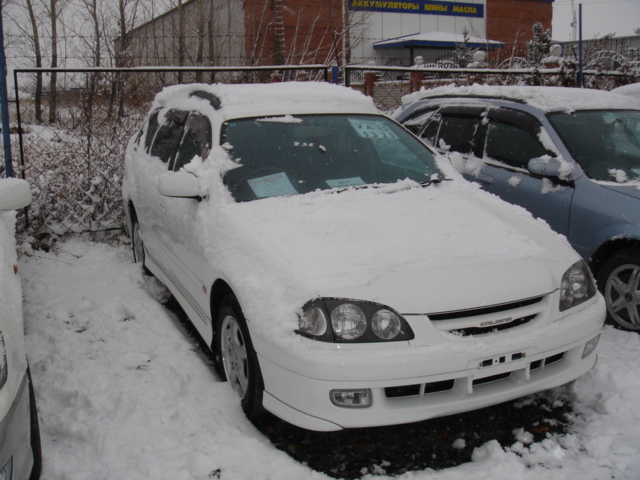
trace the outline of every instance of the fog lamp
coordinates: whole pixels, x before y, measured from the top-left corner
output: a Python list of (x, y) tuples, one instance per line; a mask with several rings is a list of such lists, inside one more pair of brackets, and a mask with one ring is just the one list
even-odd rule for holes
[(593, 352), (598, 344), (599, 343), (600, 335), (599, 335), (588, 341), (585, 345), (584, 352), (583, 350), (582, 358), (584, 358)]
[(371, 406), (371, 393), (370, 389), (357, 389), (355, 390), (332, 390), (330, 393), (330, 398), (333, 404), (340, 407), (353, 408), (366, 408)]

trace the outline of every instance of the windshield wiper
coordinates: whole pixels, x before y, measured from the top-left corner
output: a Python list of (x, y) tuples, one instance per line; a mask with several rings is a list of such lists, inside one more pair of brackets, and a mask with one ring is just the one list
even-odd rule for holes
[(421, 182), (420, 183), (421, 186), (425, 187), (429, 186), (433, 184), (438, 184), (442, 182), (443, 181), (451, 181), (451, 179), (449, 178), (444, 178), (437, 177)]

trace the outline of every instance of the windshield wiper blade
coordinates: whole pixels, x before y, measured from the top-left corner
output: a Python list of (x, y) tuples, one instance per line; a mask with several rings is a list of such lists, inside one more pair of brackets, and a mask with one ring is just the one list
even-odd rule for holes
[(451, 181), (451, 179), (449, 178), (441, 178), (437, 177), (421, 182), (420, 181), (420, 185), (424, 187), (429, 186), (433, 184), (438, 184), (442, 182), (443, 181)]

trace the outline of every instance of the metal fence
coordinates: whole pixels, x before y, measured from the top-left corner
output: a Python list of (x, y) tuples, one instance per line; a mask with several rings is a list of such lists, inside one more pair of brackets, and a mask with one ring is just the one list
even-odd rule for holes
[[(165, 86), (180, 83), (204, 82), (253, 83), (293, 80), (327, 80), (329, 69), (321, 64), (302, 67), (156, 68), (104, 69), (22, 69), (14, 72), (17, 99), (14, 123), (19, 134), (13, 149), (18, 159), (13, 162), (14, 175), (28, 179), (34, 199), (25, 216), (26, 232), (37, 242), (47, 243), (59, 236), (75, 233), (89, 233), (95, 236), (118, 235), (122, 232), (124, 219), (121, 194), (124, 150), (129, 139), (140, 125), (156, 93)], [(56, 76), (57, 91), (53, 94), (47, 87), (37, 93), (36, 84), (49, 85), (52, 74)]]
[[(119, 235), (123, 230), (124, 216), (120, 190), (123, 172), (123, 153), (129, 139), (141, 123), (156, 92), (166, 85), (196, 82), (255, 83), (294, 80), (329, 80), (330, 66), (301, 66), (198, 68), (171, 68), (159, 67), (119, 69), (24, 69), (13, 72), (17, 98), (14, 124), (19, 135), (13, 150), (18, 152), (18, 159), (13, 165), (15, 176), (21, 176), (30, 182), (34, 199), (25, 216), (27, 234), (42, 242), (71, 233), (89, 233), (94, 236)], [(403, 95), (417, 90), (446, 84), (465, 85), (476, 83), (501, 84), (575, 86), (576, 71), (565, 67), (550, 69), (463, 69), (348, 66), (343, 69), (341, 82), (372, 97), (376, 105), (384, 111), (390, 111), (399, 106)], [(592, 70), (584, 72), (586, 87), (605, 89), (640, 80), (640, 72), (605, 72)], [(35, 85), (49, 85), (52, 74), (56, 76), (57, 91), (55, 95), (46, 88), (36, 94)]]
[[(377, 106), (383, 111), (390, 112), (400, 105), (402, 96), (426, 88), (431, 88), (447, 85), (465, 86), (473, 84), (576, 87), (578, 83), (578, 68), (576, 63), (567, 63), (551, 68), (522, 68), (500, 69), (483, 68), (397, 67), (381, 67), (357, 65), (344, 67), (344, 84), (353, 88), (358, 89), (373, 98)], [(640, 81), (640, 70), (611, 71), (592, 69), (581, 72), (584, 88), (607, 90), (623, 85)]]

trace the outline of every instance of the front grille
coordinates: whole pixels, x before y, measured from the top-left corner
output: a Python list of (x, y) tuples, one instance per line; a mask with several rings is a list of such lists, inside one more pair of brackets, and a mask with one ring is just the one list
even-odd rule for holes
[(567, 356), (567, 352), (562, 352), (542, 359), (536, 360), (529, 363), (522, 362), (527, 356), (523, 353), (517, 353), (510, 356), (505, 355), (489, 365), (479, 365), (478, 370), (484, 370), (484, 367), (490, 368), (495, 365), (502, 365), (509, 362), (514, 362), (513, 370), (479, 378), (474, 378), (476, 373), (470, 372), (464, 377), (420, 384), (414, 384), (390, 387), (384, 389), (386, 398), (398, 401), (404, 398), (415, 397), (425, 397), (431, 394), (440, 394), (446, 396), (438, 398), (446, 398), (447, 394), (457, 396), (461, 394), (472, 395), (477, 387), (479, 392), (481, 386), (502, 381), (519, 382), (524, 378), (529, 379), (529, 375), (538, 377), (545, 374), (545, 367), (561, 362)]
[(523, 326), (531, 322), (546, 310), (546, 296), (538, 296), (512, 302), (456, 311), (452, 311), (426, 314), (428, 317), (440, 331), (447, 332), (460, 336), (472, 336), (491, 334)]
[(562, 360), (565, 356), (566, 351), (558, 354), (531, 363), (530, 370), (533, 371), (542, 367), (550, 365), (558, 362)]
[(387, 398), (400, 398), (412, 396), (419, 396), (443, 392), (448, 391), (453, 389), (455, 382), (453, 379), (448, 380), (423, 384), (418, 384), (395, 387), (389, 387), (385, 388), (385, 394)]
[(511, 376), (511, 372), (507, 372), (505, 373), (491, 376), (473, 380), (472, 384), (475, 386), (481, 385), (494, 382), (508, 378)]
[(467, 318), (484, 315), (509, 311), (535, 304), (541, 302), (544, 297), (542, 296), (532, 298), (503, 304), (477, 308), (473, 309), (448, 312), (429, 314), (430, 321), (439, 321), (455, 319)]
[(537, 316), (535, 314), (513, 320), (511, 322), (499, 325), (484, 327), (472, 327), (466, 328), (449, 330), (453, 333), (464, 336), (477, 335), (492, 333), (519, 326), (527, 324)]

